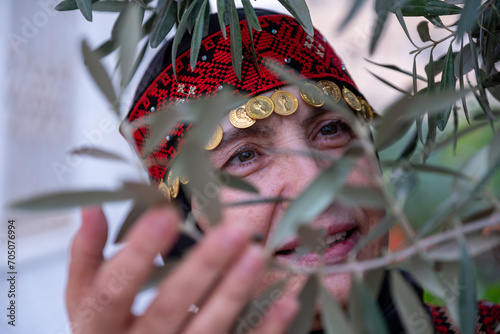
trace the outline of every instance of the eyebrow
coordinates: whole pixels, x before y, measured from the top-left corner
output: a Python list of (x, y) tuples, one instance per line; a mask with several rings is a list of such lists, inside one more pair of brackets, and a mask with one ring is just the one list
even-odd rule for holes
[(304, 128), (306, 128), (310, 126), (316, 119), (317, 118), (325, 114), (326, 113), (334, 113), (334, 111), (327, 110), (322, 108), (318, 108), (320, 109), (310, 109), (312, 110), (308, 113), (311, 114), (301, 122), (301, 126)]
[(230, 143), (241, 138), (262, 136), (267, 138), (275, 134), (275, 130), (267, 126), (254, 124), (251, 127), (243, 129), (235, 128), (232, 129), (223, 133), (223, 138), (220, 144), (212, 151), (217, 151), (222, 149)]

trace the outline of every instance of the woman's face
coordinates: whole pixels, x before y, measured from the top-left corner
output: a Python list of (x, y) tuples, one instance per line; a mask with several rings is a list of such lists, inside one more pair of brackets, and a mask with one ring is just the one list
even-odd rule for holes
[[(281, 116), (275, 113), (245, 129), (234, 128), (226, 116), (221, 125), (224, 131), (223, 140), (217, 148), (210, 152), (211, 159), (216, 168), (239, 177), (253, 184), (259, 191), (258, 196), (230, 188), (222, 188), (219, 195), (222, 203), (229, 203), (253, 199), (257, 197), (272, 198), (296, 198), (331, 162), (301, 154), (293, 154), (298, 151), (306, 152), (314, 150), (335, 158), (341, 156), (345, 148), (356, 136), (349, 125), (346, 118), (339, 113), (325, 111), (306, 104), (300, 97), (299, 89), (294, 86), (286, 86), (280, 89), (289, 91), (297, 97), (299, 105), (297, 111), (289, 116)], [(374, 227), (384, 215), (383, 210), (344, 205), (334, 202), (325, 211), (309, 223), (311, 227), (325, 230), (329, 237), (323, 259), (318, 254), (307, 254), (299, 258), (294, 254), (297, 246), (297, 239), (287, 239), (275, 254), (276, 259), (283, 263), (294, 261), (299, 265), (313, 266), (322, 261), (329, 264), (343, 262), (354, 245)], [(264, 204), (244, 206), (236, 206), (224, 209), (224, 220), (236, 224), (242, 224), (265, 237), (265, 242), (269, 242), (283, 217), (288, 206), (288, 202), (272, 202)], [(351, 171), (347, 180), (347, 185), (368, 187), (373, 186), (372, 177), (380, 172), (377, 164), (370, 164), (368, 158), (362, 157), (357, 159), (355, 167)], [(351, 283), (350, 274), (339, 274), (326, 277), (323, 282), (344, 306), (348, 299)], [(388, 245), (385, 237), (370, 244), (360, 251), (358, 259), (366, 259), (375, 257)], [(275, 271), (266, 273), (257, 289), (257, 293), (272, 285), (284, 276), (284, 272)], [(305, 277), (297, 276), (290, 280), (285, 293), (299, 293)], [(196, 203), (193, 203), (193, 210), (201, 228), (207, 231), (211, 227), (196, 209)], [(274, 91), (261, 94), (270, 97)]]

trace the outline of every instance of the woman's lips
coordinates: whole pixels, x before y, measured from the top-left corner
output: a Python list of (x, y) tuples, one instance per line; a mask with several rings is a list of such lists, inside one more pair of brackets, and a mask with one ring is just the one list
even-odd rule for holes
[[(279, 249), (275, 254), (277, 260), (284, 263), (293, 262), (299, 265), (310, 266), (317, 266), (321, 262), (325, 264), (334, 264), (344, 261), (351, 250), (356, 245), (360, 238), (360, 234), (357, 228), (352, 228), (352, 229), (340, 231), (335, 233), (329, 232), (326, 240), (325, 249), (320, 249), (323, 251), (323, 255), (313, 252), (297, 257), (296, 250), (300, 245), (299, 239), (295, 239), (289, 242)], [(324, 246), (318, 245), (320, 247)]]

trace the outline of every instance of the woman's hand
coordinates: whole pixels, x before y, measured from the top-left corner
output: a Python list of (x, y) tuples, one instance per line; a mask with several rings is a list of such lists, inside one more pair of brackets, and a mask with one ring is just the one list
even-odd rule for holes
[[(158, 286), (157, 296), (142, 316), (136, 316), (131, 313), (131, 306), (140, 288), (154, 269), (153, 261), (158, 253), (165, 254), (170, 250), (178, 236), (178, 226), (180, 219), (173, 208), (159, 208), (151, 210), (141, 217), (125, 238), (126, 246), (112, 258), (105, 262), (102, 253), (107, 237), (107, 221), (100, 208), (83, 209), (81, 227), (73, 241), (68, 282), (66, 290), (66, 303), (73, 330), (77, 334), (147, 333), (178, 334), (203, 333), (215, 334), (229, 332), (245, 304), (249, 301), (250, 293), (264, 267), (265, 257), (261, 247), (251, 243), (251, 233), (237, 224), (222, 223), (211, 231), (206, 236)], [(289, 297), (282, 297), (251, 333), (283, 333), (298, 310), (298, 301)], [(196, 314), (187, 311), (191, 305), (197, 305), (200, 311)]]

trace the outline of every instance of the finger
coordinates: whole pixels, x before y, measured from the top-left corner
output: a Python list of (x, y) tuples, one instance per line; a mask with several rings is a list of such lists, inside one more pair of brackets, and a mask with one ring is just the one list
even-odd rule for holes
[(247, 334), (270, 334), (268, 333), (277, 334), (284, 333), (288, 329), (298, 312), (300, 306), (298, 302), (295, 298), (291, 297), (283, 297), (277, 302), (265, 316), (265, 318), (252, 330)]
[(265, 263), (265, 256), (262, 247), (257, 245), (250, 245), (230, 270), (212, 294), (205, 304), (200, 307), (200, 311), (186, 329), (185, 333), (223, 333), (229, 330), (237, 317), (248, 300), (252, 289), (258, 280)]
[(199, 245), (191, 251), (179, 265), (161, 284), (158, 289), (158, 295), (140, 320), (134, 326), (131, 333), (177, 333), (191, 314), (187, 312), (191, 304), (198, 305), (209, 289), (215, 285), (221, 274), (241, 253), (248, 244), (250, 239), (250, 231), (239, 225), (224, 224), (219, 226), (205, 236)]
[(103, 260), (103, 256), (102, 252), (107, 239), (108, 228), (106, 219), (100, 207), (82, 208), (82, 221), (80, 229), (76, 234), (72, 243), (71, 252), (71, 258), (69, 267), (68, 282), (66, 288), (66, 302), (70, 316), (74, 313), (75, 309), (90, 285), (90, 284)]
[(178, 225), (180, 219), (177, 212), (171, 208), (156, 208), (145, 213), (134, 226), (125, 239), (126, 246), (108, 262), (104, 264), (97, 274), (92, 289), (91, 297), (100, 305), (99, 315), (95, 324), (103, 332), (117, 332), (123, 330), (130, 319), (130, 309), (136, 295), (141, 286), (148, 278), (154, 267), (154, 259), (158, 253), (165, 253), (172, 247), (178, 236)]

